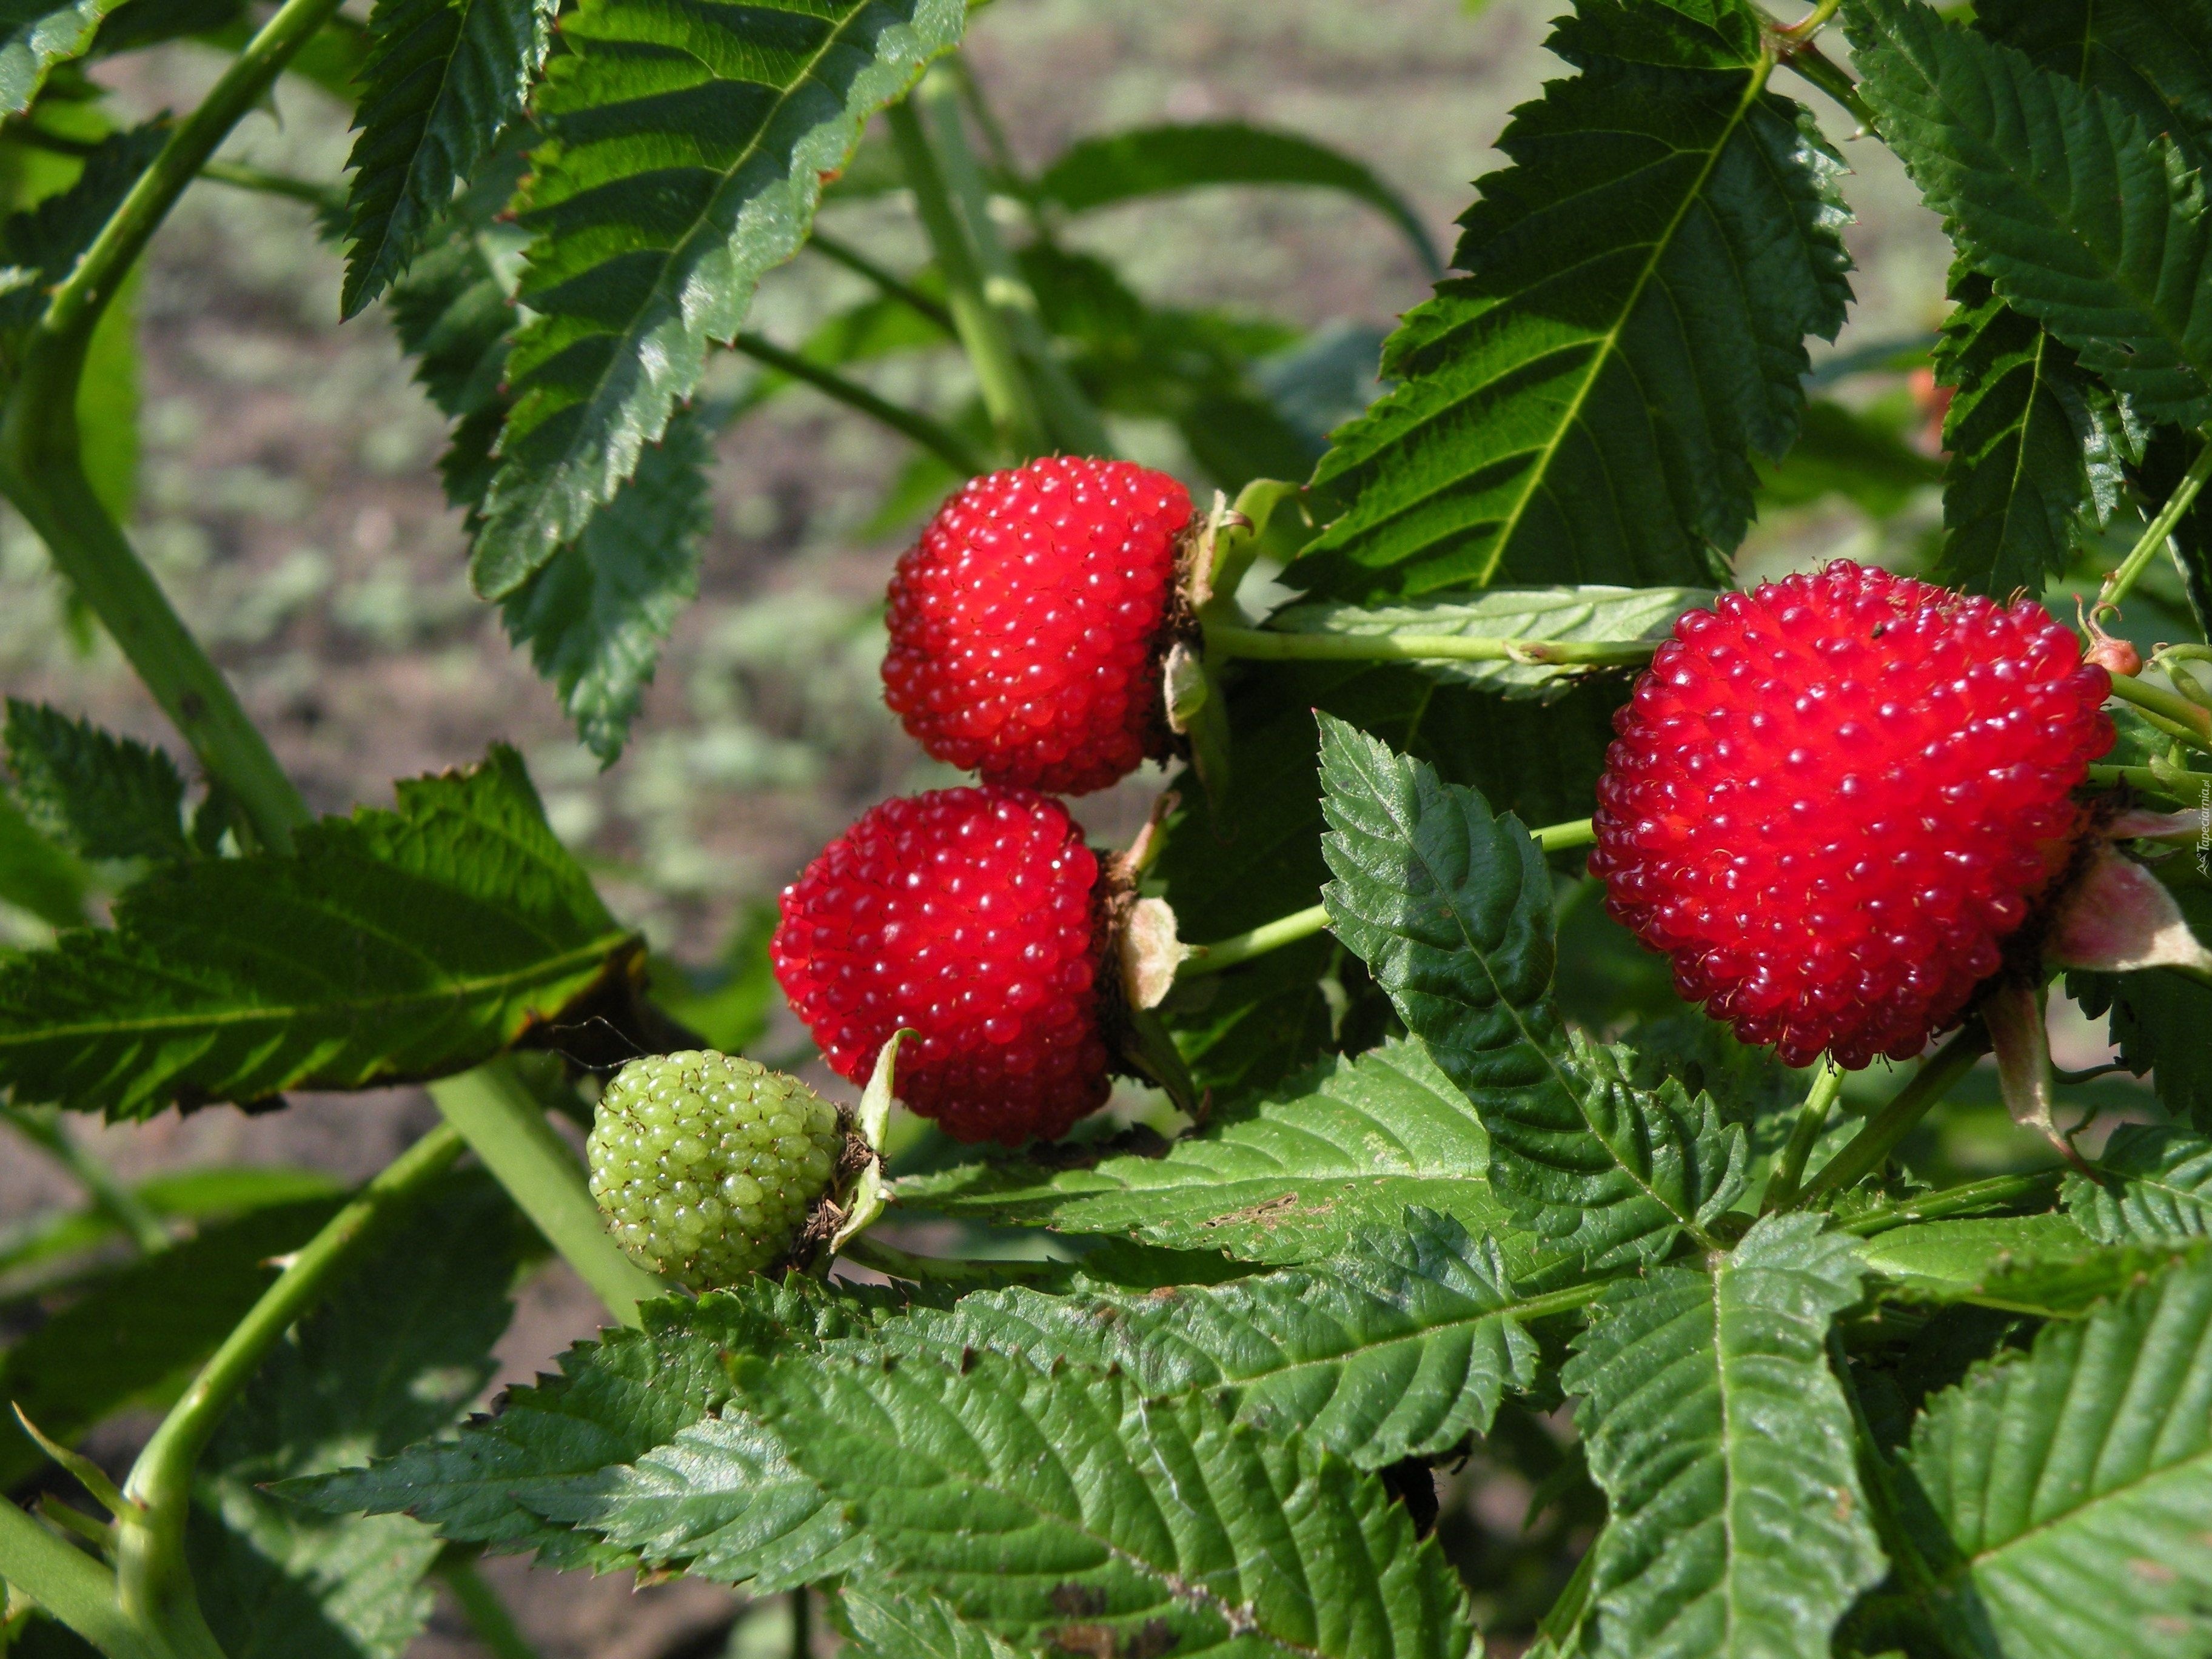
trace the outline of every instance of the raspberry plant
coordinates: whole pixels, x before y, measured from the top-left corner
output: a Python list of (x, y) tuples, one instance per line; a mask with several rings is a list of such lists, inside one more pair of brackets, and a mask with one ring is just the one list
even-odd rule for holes
[[(2212, 896), (2188, 845), (2212, 800), (2212, 15), (2197, 0), (1560, 0), (1561, 75), (1514, 112), (1449, 269), (1383, 346), (1384, 392), (1322, 433), (1277, 325), (1149, 305), (1060, 227), (1093, 209), (1212, 182), (1326, 186), (1428, 252), (1421, 223), (1368, 168), (1296, 133), (1232, 123), (1155, 125), (1079, 143), (1033, 172), (1003, 142), (960, 54), (962, 0), (33, 0), (0, 25), (0, 485), (190, 752), (172, 757), (46, 706), (12, 702), (0, 896), (52, 927), (0, 961), (0, 1082), (10, 1124), (83, 1184), (81, 1212), (0, 1241), (0, 1265), (48, 1316), (1, 1354), (0, 1646), (114, 1659), (399, 1655), (426, 1619), (434, 1577), (489, 1640), (516, 1639), (471, 1561), (670, 1575), (790, 1595), (795, 1653), (1453, 1659), (1499, 1650), (1567, 1656), (2180, 1659), (2212, 1651)], [(202, 180), (319, 207), (345, 258), (348, 316), (380, 301), (452, 427), (444, 471), (478, 591), (612, 764), (696, 581), (710, 460), (744, 463), (726, 428), (760, 397), (807, 387), (910, 443), (908, 504), (950, 500), (891, 578), (887, 700), (930, 750), (982, 783), (875, 807), (799, 875), (761, 948), (831, 1070), (865, 1088), (850, 1117), (762, 1065), (761, 1031), (653, 957), (550, 828), (512, 750), (401, 784), (392, 805), (315, 819), (110, 512), (118, 442), (99, 393), (129, 331), (119, 296), (169, 209)], [(68, 1115), (279, 1109), (288, 1092), (427, 1085), (444, 1121), (356, 1193), (270, 1175), (120, 1184), (71, 1139)], [(1888, 147), (1941, 218), (1957, 254), (1941, 335), (1814, 366), (1852, 303), (1843, 160), (1802, 98)], [(1840, 491), (1877, 517), (1940, 485), (1942, 517), (1900, 576), (1842, 563), (1758, 587), (1734, 558), (1760, 510)], [(605, 1303), (612, 1323), (470, 1417), (518, 1273), (556, 1251)], [(309, 75), (354, 102), (349, 177), (334, 181), (241, 168), (216, 155), (283, 75)], [(180, 119), (113, 127), (98, 60), (196, 34), (228, 55)], [(834, 262), (875, 298), (805, 342), (748, 331), (757, 284), (783, 263)], [(1097, 848), (1042, 790), (1170, 765), (1135, 845)], [(898, 192), (929, 249), (918, 270), (845, 240), (840, 203)], [(922, 408), (866, 380), (885, 349), (957, 354), (969, 389)], [(1438, 1510), (1455, 1470), (1531, 1492), (1530, 1539)], [(2110, 1021), (2113, 1065), (2076, 1074), (2053, 1063), (2045, 1017), (2053, 994)], [(88, 1437), (128, 1406), (163, 1413), (124, 1469)], [(743, 406), (710, 394), (709, 362), (731, 350), (763, 367)], [(2030, 1130), (1977, 1161), (1994, 1108)], [(1897, 395), (1849, 402), (1822, 389), (1853, 374)]]

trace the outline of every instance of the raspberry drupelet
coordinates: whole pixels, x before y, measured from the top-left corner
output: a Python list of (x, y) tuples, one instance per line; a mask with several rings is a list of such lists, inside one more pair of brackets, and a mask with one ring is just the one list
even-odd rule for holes
[(931, 756), (995, 782), (1071, 794), (1100, 789), (1173, 748), (1163, 704), (1161, 665), (1177, 575), (1178, 544), (1194, 511), (1187, 491), (1172, 477), (1127, 462), (1053, 457), (973, 479), (944, 505), (898, 565), (888, 593), (889, 649), (882, 668), (887, 703)]
[(896, 1060), (897, 1096), (960, 1141), (1054, 1139), (1107, 1099), (1109, 1054), (1100, 1020), (1107, 935), (1098, 860), (1062, 805), (1029, 790), (988, 787), (939, 791), (879, 804), (824, 849), (785, 892), (770, 954), (780, 983), (833, 1068), (851, 1081), (865, 1081), (888, 1036), (904, 1025), (915, 1030)]
[(1671, 958), (1679, 992), (1797, 1066), (1827, 1051), (1846, 1068), (1917, 1054), (1930, 1037), (1959, 1021), (2051, 882), (2067, 867), (2087, 818), (2070, 793), (2113, 741), (2106, 669), (2084, 663), (2075, 638), (2033, 601), (1998, 604), (1842, 561), (1684, 616), (1620, 714), (1599, 793), (1590, 870), (1606, 881), (1608, 909), (1645, 944)]

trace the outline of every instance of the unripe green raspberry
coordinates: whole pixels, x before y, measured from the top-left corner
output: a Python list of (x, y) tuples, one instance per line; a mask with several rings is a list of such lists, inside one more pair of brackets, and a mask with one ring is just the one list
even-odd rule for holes
[(742, 1058), (705, 1051), (686, 1051), (635, 1060), (623, 1066), (604, 1091), (587, 1145), (591, 1188), (614, 1237), (633, 1259), (697, 1291), (725, 1286), (787, 1255), (811, 1208), (830, 1184), (844, 1141), (835, 1109), (799, 1082)]

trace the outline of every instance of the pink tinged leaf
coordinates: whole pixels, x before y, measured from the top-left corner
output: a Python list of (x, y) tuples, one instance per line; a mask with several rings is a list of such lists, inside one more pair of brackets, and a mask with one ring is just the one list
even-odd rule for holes
[(2133, 808), (2118, 814), (2102, 830), (2107, 840), (2197, 840), (2205, 828), (2204, 814), (2196, 810), (2169, 813), (2160, 813)]
[(2014, 1121), (2036, 1130), (2071, 1158), (2073, 1153), (2054, 1124), (2052, 1071), (2042, 989), (2008, 978), (1993, 988), (1982, 1003), (1981, 1011), (1991, 1036), (2002, 1097)]
[(2212, 953), (2195, 937), (2172, 894), (2148, 870), (2101, 846), (2095, 853), (2088, 872), (2059, 908), (2046, 948), (2046, 955), (2057, 964), (2073, 969), (2121, 973), (2162, 966), (2212, 973)]

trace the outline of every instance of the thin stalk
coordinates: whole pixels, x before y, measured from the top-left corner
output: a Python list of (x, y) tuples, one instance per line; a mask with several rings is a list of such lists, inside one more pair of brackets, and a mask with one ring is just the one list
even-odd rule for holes
[(258, 193), (271, 195), (300, 202), (323, 212), (342, 209), (346, 202), (343, 192), (335, 187), (313, 180), (249, 166), (211, 159), (202, 167), (201, 178)]
[(1978, 1019), (1932, 1054), (1894, 1097), (1872, 1115), (1851, 1141), (1829, 1161), (1806, 1187), (1802, 1194), (1807, 1202), (1827, 1192), (1846, 1188), (1878, 1167), (1952, 1084), (1968, 1073), (1988, 1048), (1990, 1037)]
[(118, 1596), (115, 1575), (89, 1554), (54, 1534), (9, 1499), (0, 1498), (0, 1577), (110, 1659), (179, 1659), (177, 1650), (159, 1635), (138, 1628), (124, 1613)]
[(429, 1085), (431, 1097), (456, 1131), (551, 1244), (623, 1324), (637, 1326), (640, 1301), (668, 1293), (665, 1283), (630, 1261), (608, 1235), (574, 1156), (548, 1121), (539, 1103), (509, 1060), (503, 1059)]
[(868, 1235), (849, 1239), (840, 1249), (840, 1255), (890, 1277), (911, 1283), (984, 1283), (1047, 1275), (1066, 1265), (1057, 1261), (1015, 1259), (987, 1260), (931, 1257), (911, 1254)]
[(149, 1254), (167, 1249), (172, 1241), (167, 1231), (149, 1206), (109, 1170), (103, 1163), (74, 1142), (54, 1112), (46, 1109), (9, 1105), (0, 1108), (0, 1115), (21, 1134), (60, 1164), (84, 1190), (94, 1206), (132, 1238), (141, 1250)]
[(990, 463), (957, 433), (923, 414), (890, 402), (865, 386), (755, 334), (742, 331), (732, 341), (734, 349), (817, 389), (832, 398), (868, 416), (932, 452), (965, 477), (990, 471)]
[(1796, 1125), (1772, 1173), (1760, 1207), (1763, 1213), (1789, 1208), (1796, 1200), (1806, 1162), (1829, 1120), (1843, 1083), (1844, 1073), (1831, 1059), (1820, 1060)]
[(790, 1617), (790, 1640), (788, 1650), (791, 1659), (809, 1659), (813, 1650), (812, 1629), (812, 1607), (810, 1590), (803, 1585), (789, 1592)]
[(2165, 546), (2179, 520), (2185, 514), (2212, 473), (2212, 441), (2203, 443), (2187, 471), (2164, 507), (2148, 526), (2120, 567), (2109, 576), (2100, 592), (2095, 609), (2118, 608), (2157, 552)]
[(1499, 661), (1533, 665), (1639, 665), (1649, 662), (1658, 644), (1656, 641), (1577, 641), (1449, 635), (1310, 633), (1217, 624), (1206, 629), (1206, 645), (1227, 656), (1274, 660), (1304, 659), (1378, 661)]
[(960, 208), (984, 282), (984, 292), (1021, 356), (1049, 434), (1060, 447), (1078, 454), (1101, 456), (1113, 453), (1103, 421), (1054, 351), (1036, 295), (999, 235), (990, 215), (988, 189), (965, 139), (957, 78), (941, 67), (927, 72), (915, 94), (927, 121), (941, 173)]
[[(1316, 904), (1228, 939), (1191, 947), (1193, 953), (1181, 964), (1177, 978), (1192, 978), (1214, 974), (1310, 937), (1327, 928), (1328, 919), (1326, 905)], [(1570, 849), (1590, 844), (1595, 839), (1594, 820), (1587, 818), (1540, 828), (1529, 833), (1546, 852)]]
[(1024, 459), (1048, 453), (1052, 446), (1042, 410), (1013, 341), (985, 295), (983, 275), (919, 116), (908, 100), (890, 105), (884, 115), (909, 189), (947, 286), (949, 307), (957, 333), (976, 376), (979, 392), (1004, 447)]
[(805, 247), (863, 277), (878, 288), (886, 296), (896, 299), (941, 328), (949, 336), (957, 336), (957, 329), (950, 309), (842, 239), (825, 234), (817, 226), (811, 233)]
[(290, 1259), (280, 1276), (232, 1330), (150, 1437), (131, 1469), (124, 1493), (135, 1505), (118, 1516), (118, 1591), (122, 1612), (142, 1629), (160, 1631), (188, 1652), (202, 1644), (215, 1650), (200, 1615), (183, 1551), (192, 1471), (215, 1430), (274, 1343), (317, 1303), (380, 1225), (412, 1204), (457, 1158), (465, 1143), (453, 1127), (441, 1126), (423, 1137), (374, 1178)]
[(540, 1659), (540, 1656), (519, 1627), (504, 1602), (482, 1575), (471, 1556), (449, 1553), (441, 1560), (438, 1571), (474, 1635), (495, 1659)]
[(2135, 677), (2116, 676), (2112, 678), (2112, 696), (2140, 709), (2158, 728), (2201, 750), (2212, 753), (2212, 713), (2177, 694), (2149, 684)]
[(2018, 1204), (2043, 1197), (2057, 1188), (2067, 1171), (2055, 1169), (1993, 1177), (1871, 1209), (1837, 1223), (1841, 1231), (1866, 1237), (1912, 1223), (1944, 1218)]
[(1834, 15), (1840, 8), (1841, 0), (1820, 0), (1814, 9), (1796, 23), (1775, 28), (1773, 32), (1778, 37), (1796, 41), (1808, 40), (1820, 31)]
[[(2182, 800), (2172, 782), (2149, 766), (2093, 765), (2087, 769), (2087, 781), (2093, 786), (2108, 787), (2122, 785), (2176, 800)], [(2212, 783), (2212, 775), (2205, 775), (2205, 781)]]

